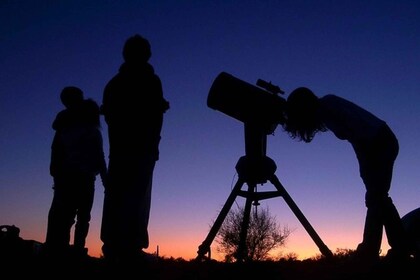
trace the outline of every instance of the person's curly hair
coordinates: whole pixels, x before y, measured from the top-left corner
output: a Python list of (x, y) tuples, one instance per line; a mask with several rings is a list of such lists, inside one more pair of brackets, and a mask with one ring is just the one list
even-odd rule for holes
[(292, 138), (302, 140), (305, 142), (311, 142), (317, 132), (322, 131), (326, 131), (327, 129), (318, 116), (317, 112), (319, 100), (317, 96), (309, 89), (305, 87), (299, 87), (290, 93), (287, 99), (286, 110), (286, 120), (282, 127)]

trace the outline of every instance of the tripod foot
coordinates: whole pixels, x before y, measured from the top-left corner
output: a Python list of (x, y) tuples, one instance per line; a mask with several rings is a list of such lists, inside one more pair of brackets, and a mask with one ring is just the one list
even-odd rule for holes
[[(197, 254), (198, 254), (195, 260), (198, 261), (210, 260), (211, 258), (211, 252), (209, 246), (205, 246), (204, 244), (201, 244), (198, 249)], [(207, 257), (206, 255), (207, 253)]]

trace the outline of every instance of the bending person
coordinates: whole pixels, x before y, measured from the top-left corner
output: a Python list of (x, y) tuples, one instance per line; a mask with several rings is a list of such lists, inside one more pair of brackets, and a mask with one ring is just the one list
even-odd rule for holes
[(388, 241), (391, 248), (386, 256), (391, 259), (404, 260), (408, 257), (408, 251), (404, 236), (404, 231), (399, 214), (389, 194), (393, 172), (394, 163), (399, 151), (399, 142), (387, 123), (354, 103), (332, 94), (319, 98), (309, 89), (304, 87), (299, 87), (292, 92), (287, 99), (286, 116), (286, 121), (283, 125), (284, 130), (292, 137), (307, 142), (311, 142), (315, 135), (320, 132), (331, 131), (339, 140), (346, 140), (351, 144), (358, 159), (360, 175), (366, 188), (365, 199), (365, 204), (367, 208), (362, 242), (357, 247), (356, 256), (365, 262), (376, 262), (379, 258), (381, 244), (384, 226)]

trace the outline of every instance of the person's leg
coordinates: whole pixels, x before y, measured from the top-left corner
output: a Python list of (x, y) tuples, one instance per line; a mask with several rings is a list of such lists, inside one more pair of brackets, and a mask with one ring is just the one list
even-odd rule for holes
[(390, 197), (385, 202), (383, 207), (384, 209), (384, 217), (383, 217), (386, 234), (387, 234), (388, 242), (391, 248), (388, 252), (387, 257), (394, 259), (401, 260), (407, 259), (409, 256), (409, 239), (407, 234), (404, 229), (404, 227), (399, 214)]
[(138, 182), (139, 186), (143, 186), (143, 190), (139, 196), (139, 200), (140, 202), (138, 210), (139, 216), (139, 234), (136, 243), (141, 249), (149, 248), (149, 242), (148, 227), (150, 215), (151, 205), (151, 201), (153, 178), (154, 167), (156, 162), (152, 159), (145, 159), (143, 170)]
[(116, 162), (110, 158), (108, 170), (108, 178), (107, 188), (105, 189), (104, 196), (100, 235), (101, 241), (103, 242), (102, 251), (105, 258), (110, 260), (117, 258), (119, 243), (122, 237), (121, 236), (122, 212), (121, 210), (123, 201), (122, 198), (122, 194), (124, 193), (125, 183), (123, 179), (124, 177), (124, 170), (119, 166), (123, 162)]
[(54, 196), (48, 215), (48, 219), (46, 239), (45, 245), (49, 254), (67, 254), (70, 241), (70, 234), (71, 228), (74, 223), (75, 211), (74, 206), (71, 200), (72, 197), (67, 184), (56, 183), (54, 189)]
[(390, 222), (395, 222), (395, 220), (390, 220), (389, 216), (390, 214), (388, 206), (391, 201), (388, 194), (391, 184), (392, 179), (394, 162), (398, 154), (399, 146), (396, 138), (390, 130), (386, 128), (377, 136), (376, 140), (369, 145), (361, 147), (357, 147), (356, 152), (359, 163), (360, 175), (366, 187), (365, 202), (367, 209), (362, 243), (358, 247), (359, 252), (369, 257), (379, 256), (383, 232), (383, 226), (388, 222), (388, 227)]
[(101, 228), (101, 239), (103, 243), (102, 252), (105, 258), (112, 262), (120, 262), (127, 254), (127, 248), (133, 234), (136, 234), (135, 229), (132, 224), (134, 219), (133, 216), (136, 212), (137, 203), (135, 193), (131, 190), (135, 189), (132, 182), (132, 177), (137, 175), (139, 171), (132, 163), (132, 158), (127, 156), (121, 157), (111, 157), (108, 169), (108, 182), (104, 197), (103, 212)]
[(144, 186), (144, 190), (139, 197), (140, 202), (138, 210), (139, 212), (139, 232), (138, 239), (137, 243), (140, 248), (144, 249), (149, 247), (149, 242), (148, 227), (150, 215), (151, 205), (151, 201), (153, 178), (153, 174), (155, 163), (154, 161), (152, 162), (148, 162), (144, 167), (144, 172), (142, 172), (144, 176), (139, 183)]
[(370, 261), (378, 261), (379, 257), (380, 250), (383, 232), (383, 226), (381, 210), (376, 204), (375, 206), (370, 196), (372, 195), (368, 191), (365, 196), (365, 202), (367, 209), (365, 220), (362, 242), (358, 245), (357, 250), (358, 257), (365, 260)]
[(74, 245), (75, 249), (79, 252), (85, 252), (85, 244), (89, 229), (91, 217), (91, 212), (93, 204), (94, 199), (95, 185), (95, 178), (86, 178), (81, 181), (79, 194), (77, 198), (78, 204), (77, 216), (77, 220), (75, 225), (74, 240)]
[(151, 202), (152, 183), (153, 171), (155, 165), (155, 161), (142, 158), (137, 159), (133, 159), (130, 165), (131, 172), (125, 177), (125, 192), (123, 196), (122, 210), (124, 218), (122, 226), (122, 230), (124, 231), (124, 238), (121, 243), (121, 247), (125, 253), (123, 254), (128, 258), (138, 256), (142, 249), (149, 247), (148, 225), (150, 212)]

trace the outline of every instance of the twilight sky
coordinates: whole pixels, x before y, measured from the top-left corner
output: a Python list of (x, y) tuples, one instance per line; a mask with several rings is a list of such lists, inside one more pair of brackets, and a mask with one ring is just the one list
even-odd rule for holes
[[(396, 162), (390, 194), (401, 216), (420, 206), (420, 46), (420, 2), (414, 0), (348, 1), (240, 1), (236, 0), (210, 1), (110, 1), (19, 1), (5, 0), (0, 2), (0, 225), (13, 224), (19, 227), (21, 238), (44, 242), (48, 212), (52, 198), (52, 179), (49, 174), (50, 147), (53, 135), (51, 124), (57, 112), (62, 109), (58, 94), (65, 85), (79, 86), (87, 96), (101, 103), (104, 85), (117, 71), (122, 61), (121, 49), (126, 39), (137, 33), (149, 38), (153, 54), (150, 61), (162, 81), (165, 96), (172, 108), (165, 115), (159, 159), (155, 169), (150, 226), (150, 246), (147, 251), (154, 252), (158, 245), (160, 255), (189, 259), (196, 257), (198, 247), (204, 240), (237, 179), (235, 165), (244, 152), (243, 123), (207, 106), (206, 102), (209, 89), (217, 75), (223, 71), (254, 85), (259, 77), (278, 85), (286, 92), (285, 97), (296, 87), (307, 86), (320, 96), (333, 93), (353, 101), (385, 120), (398, 136), (401, 151)], [(276, 175), (329, 249), (354, 249), (361, 240), (365, 215), (364, 186), (359, 176), (356, 158), (349, 143), (339, 140), (330, 132), (317, 135), (311, 144), (291, 140), (279, 126), (273, 135), (268, 135), (268, 154), (277, 164)], [(318, 248), (282, 198), (278, 197), (261, 201), (261, 207), (267, 207), (280, 225), (289, 227), (292, 232), (282, 253), (294, 252), (302, 259), (320, 254)], [(98, 179), (88, 243), (89, 254), (99, 257), (101, 243), (99, 237), (103, 195), (103, 188)], [(108, 156), (107, 126), (102, 118), (105, 151)], [(269, 183), (258, 187), (258, 191), (273, 190), (273, 186)], [(238, 197), (234, 205), (243, 205), (245, 199)], [(385, 236), (382, 245), (385, 254), (388, 247)], [(213, 241), (212, 256), (217, 256)]]

